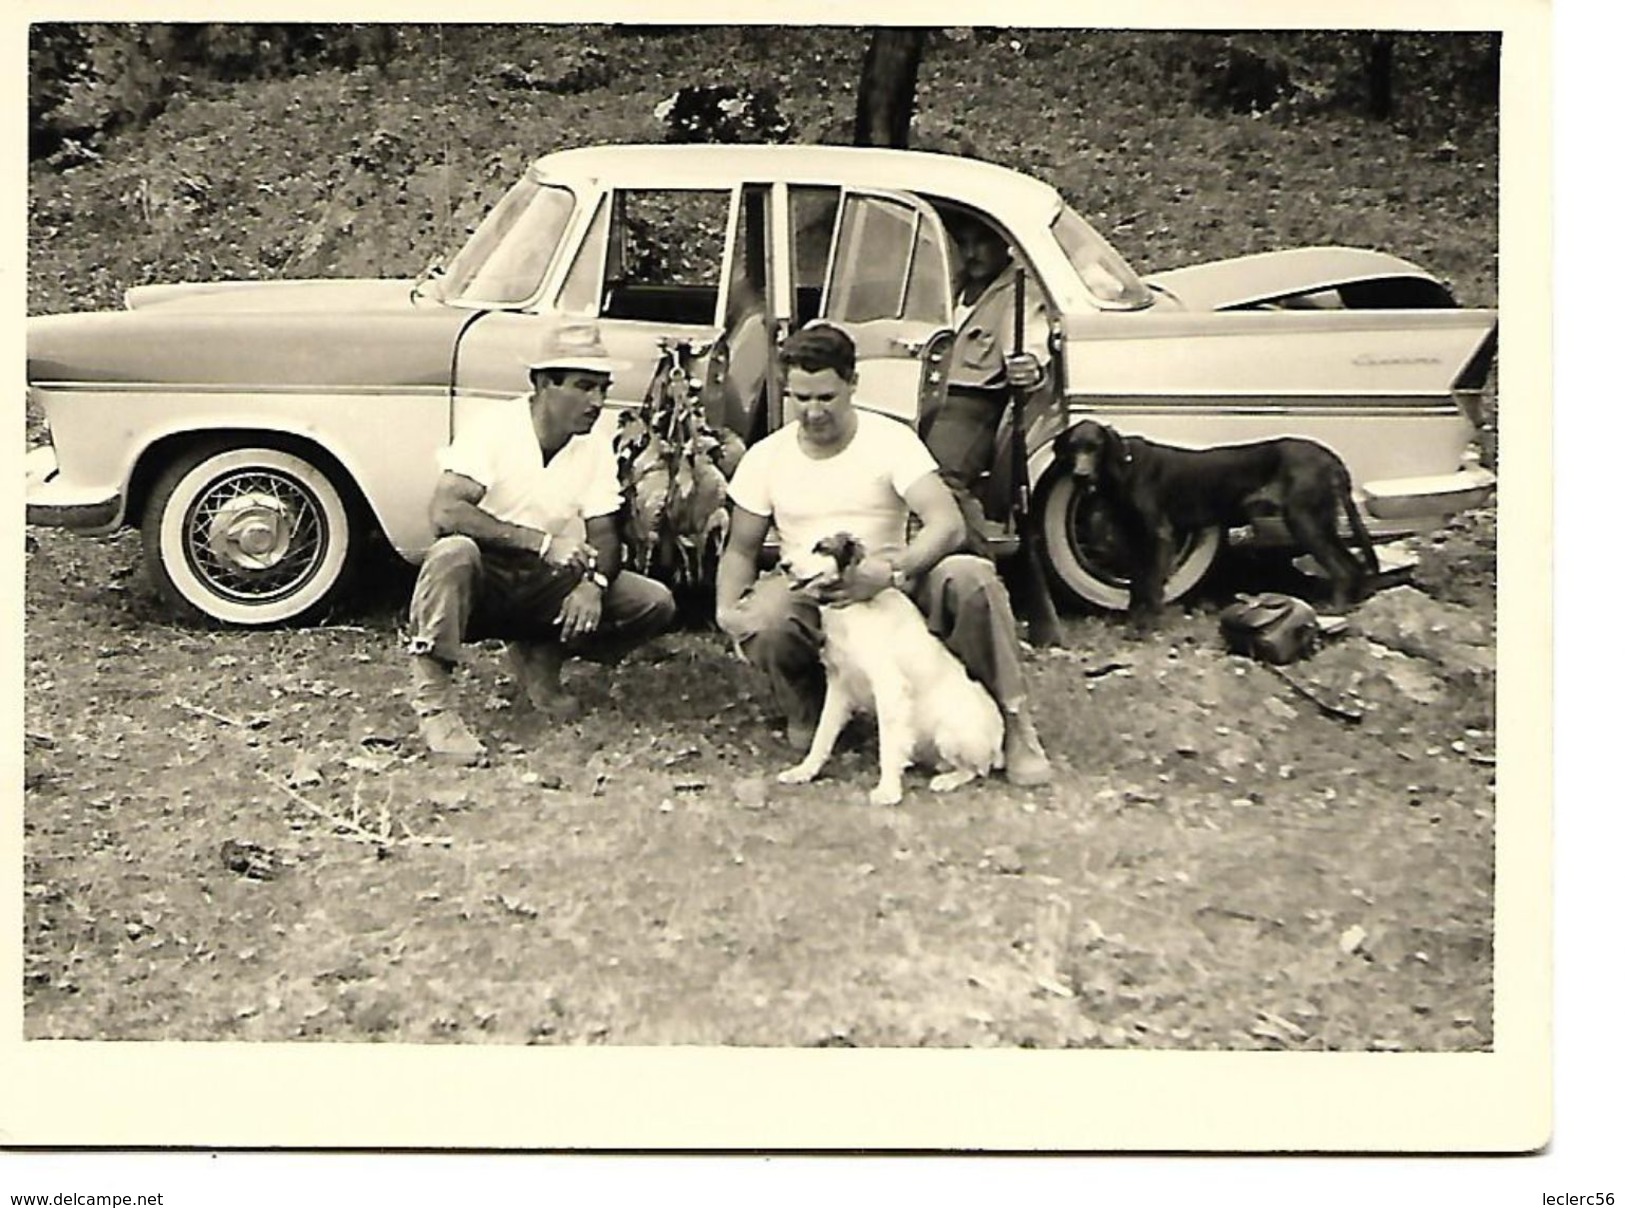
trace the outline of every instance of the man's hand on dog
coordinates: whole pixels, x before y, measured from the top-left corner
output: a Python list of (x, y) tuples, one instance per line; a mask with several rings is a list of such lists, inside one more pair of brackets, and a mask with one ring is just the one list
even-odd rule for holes
[(716, 612), (716, 622), (721, 632), (736, 643), (741, 642), (752, 635), (753, 627), (748, 610), (738, 604), (730, 606), (719, 606)]
[(825, 606), (837, 608), (874, 599), (882, 591), (891, 586), (892, 564), (884, 558), (865, 557), (845, 573), (838, 582), (819, 589), (817, 593), (818, 602)]

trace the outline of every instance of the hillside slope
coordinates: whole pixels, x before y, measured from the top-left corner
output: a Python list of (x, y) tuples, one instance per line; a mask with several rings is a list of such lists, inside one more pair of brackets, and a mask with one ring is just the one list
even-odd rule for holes
[[(775, 89), (796, 141), (845, 140), (863, 51), (862, 30), (697, 28), (654, 34), (597, 27), (449, 27), (405, 33), (387, 70), (328, 71), (287, 79), (192, 87), (149, 126), (111, 138), (98, 161), (62, 171), (37, 163), (30, 175), (29, 306), (33, 314), (114, 305), (128, 285), (172, 279), (412, 274), (453, 247), (529, 158), (555, 149), (604, 141), (657, 141), (664, 135), (654, 108), (683, 84), (742, 83)], [(921, 70), (915, 144), (972, 153), (1036, 173), (1055, 184), (1143, 271), (1298, 244), (1345, 243), (1394, 250), (1444, 275), (1468, 305), (1495, 301), (1496, 131), (1440, 112), (1437, 127), (1451, 134), (1410, 137), (1383, 123), (1345, 115), (1208, 115), (1195, 102), (1179, 35), (1073, 31), (1009, 31), (999, 35), (933, 41)], [(589, 50), (602, 55), (601, 84), (570, 95), (527, 90), (513, 81), (580, 62)]]

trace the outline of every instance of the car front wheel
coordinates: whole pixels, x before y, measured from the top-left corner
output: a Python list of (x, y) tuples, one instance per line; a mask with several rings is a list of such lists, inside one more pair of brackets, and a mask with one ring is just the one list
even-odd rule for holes
[[(1062, 594), (1076, 604), (1091, 604), (1104, 609), (1124, 612), (1129, 606), (1129, 569), (1140, 552), (1126, 549), (1125, 542), (1096, 498), (1079, 491), (1075, 478), (1065, 475), (1056, 477), (1042, 496), (1040, 510), (1046, 562)], [(1223, 536), (1218, 526), (1183, 534), (1176, 548), (1164, 594), (1165, 603), (1177, 600), (1195, 587), (1211, 567)]]
[(330, 600), (338, 589), (352, 550), (352, 525), (342, 497), (329, 475), (304, 457), (273, 447), (200, 448), (170, 464), (160, 475), (147, 502), (142, 525), (143, 549), (151, 579), (167, 604), (186, 618), (249, 627), (272, 625), (302, 617)]

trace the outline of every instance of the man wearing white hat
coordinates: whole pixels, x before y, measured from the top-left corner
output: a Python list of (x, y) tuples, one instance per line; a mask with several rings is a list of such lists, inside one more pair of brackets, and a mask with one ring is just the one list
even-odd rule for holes
[(438, 538), (420, 568), (411, 604), (408, 647), (412, 660), (412, 705), (432, 757), (470, 765), (482, 761), (486, 750), (458, 713), (451, 675), (470, 635), (505, 638), (511, 666), (531, 704), (559, 718), (573, 716), (578, 704), (563, 693), (559, 674), (566, 655), (603, 659), (617, 657), (668, 627), (676, 611), (670, 591), (655, 580), (621, 569), (617, 517), (621, 502), (615, 455), (608, 439), (591, 435), (614, 371), (625, 366), (608, 358), (592, 323), (567, 323), (555, 331), (546, 350), (529, 364), (532, 391), (484, 412), (459, 430), (439, 457), (442, 473), (429, 507)]

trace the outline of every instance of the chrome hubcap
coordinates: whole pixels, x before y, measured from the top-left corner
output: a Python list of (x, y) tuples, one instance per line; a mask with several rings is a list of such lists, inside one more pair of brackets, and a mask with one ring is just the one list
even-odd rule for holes
[(271, 568), (287, 554), (292, 540), (294, 515), (284, 502), (268, 495), (253, 494), (239, 497), (224, 504), (210, 520), (208, 542), (211, 555), (222, 563), (230, 563), (247, 570), (263, 570)]
[(266, 602), (291, 594), (308, 582), (322, 564), (329, 543), (328, 523), (317, 499), (302, 481), (270, 470), (247, 470), (230, 473), (203, 490), (187, 514), (185, 543), (188, 562), (200, 581), (216, 594), (229, 599)]

